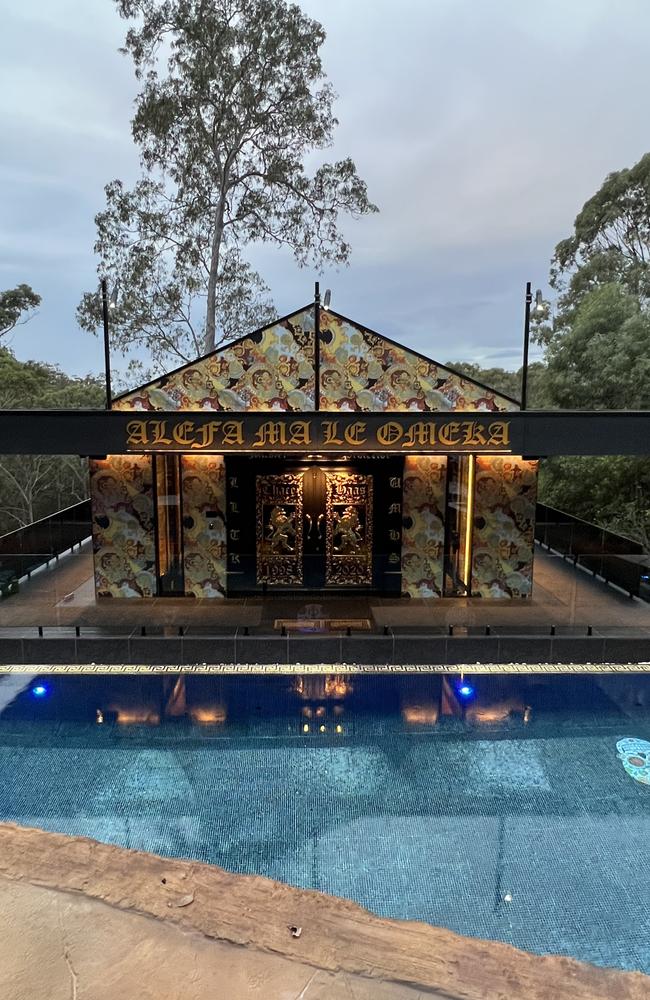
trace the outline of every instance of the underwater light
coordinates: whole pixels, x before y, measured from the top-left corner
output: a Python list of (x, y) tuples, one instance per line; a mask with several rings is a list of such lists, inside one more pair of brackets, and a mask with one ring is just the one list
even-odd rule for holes
[(456, 689), (458, 694), (460, 698), (464, 700), (468, 700), (472, 698), (475, 694), (475, 690), (473, 686), (467, 682), (463, 681), (458, 685)]
[(36, 684), (31, 689), (32, 696), (36, 698), (41, 698), (45, 697), (49, 693), (49, 689), (47, 685), (43, 684)]

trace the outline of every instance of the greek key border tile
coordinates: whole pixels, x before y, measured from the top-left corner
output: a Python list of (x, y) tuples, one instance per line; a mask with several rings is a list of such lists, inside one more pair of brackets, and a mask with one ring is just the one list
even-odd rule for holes
[(174, 665), (136, 664), (32, 664), (0, 665), (0, 674), (101, 675), (211, 674), (218, 675), (286, 675), (355, 674), (429, 674), (454, 675), (465, 673), (473, 675), (488, 674), (579, 674), (650, 673), (650, 662), (637, 663), (577, 664), (568, 663), (502, 664), (476, 663), (472, 664), (441, 664), (429, 665), (409, 664), (387, 665), (332, 663), (314, 664), (234, 664), (230, 663)]

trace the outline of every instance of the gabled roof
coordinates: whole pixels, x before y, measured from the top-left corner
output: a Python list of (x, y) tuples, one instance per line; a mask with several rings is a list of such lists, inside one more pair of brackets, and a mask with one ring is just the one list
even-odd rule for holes
[(306, 412), (317, 410), (338, 411), (362, 410), (367, 412), (512, 410), (520, 408), (516, 400), (375, 332), (329, 309), (319, 308), (319, 338), (316, 346), (316, 305), (312, 303), (114, 399), (113, 409), (172, 410), (262, 411), (287, 410)]

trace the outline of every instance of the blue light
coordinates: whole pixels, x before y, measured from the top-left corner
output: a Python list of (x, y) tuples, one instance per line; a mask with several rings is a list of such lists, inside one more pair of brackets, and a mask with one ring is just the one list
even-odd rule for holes
[(472, 698), (475, 694), (475, 690), (473, 686), (466, 682), (461, 682), (457, 687), (457, 692), (460, 698), (464, 700), (468, 700)]
[(47, 696), (49, 692), (47, 685), (43, 684), (38, 684), (31, 688), (32, 695), (36, 698), (43, 698)]

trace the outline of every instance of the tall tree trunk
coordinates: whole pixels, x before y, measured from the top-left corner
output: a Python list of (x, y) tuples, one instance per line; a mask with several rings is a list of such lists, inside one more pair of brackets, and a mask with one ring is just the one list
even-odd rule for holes
[(212, 242), (210, 264), (210, 269), (207, 290), (207, 311), (204, 344), (204, 352), (208, 353), (216, 348), (216, 293), (220, 255), (220, 251), (224, 226), (225, 197), (223, 194), (219, 200), (215, 220), (215, 225)]

